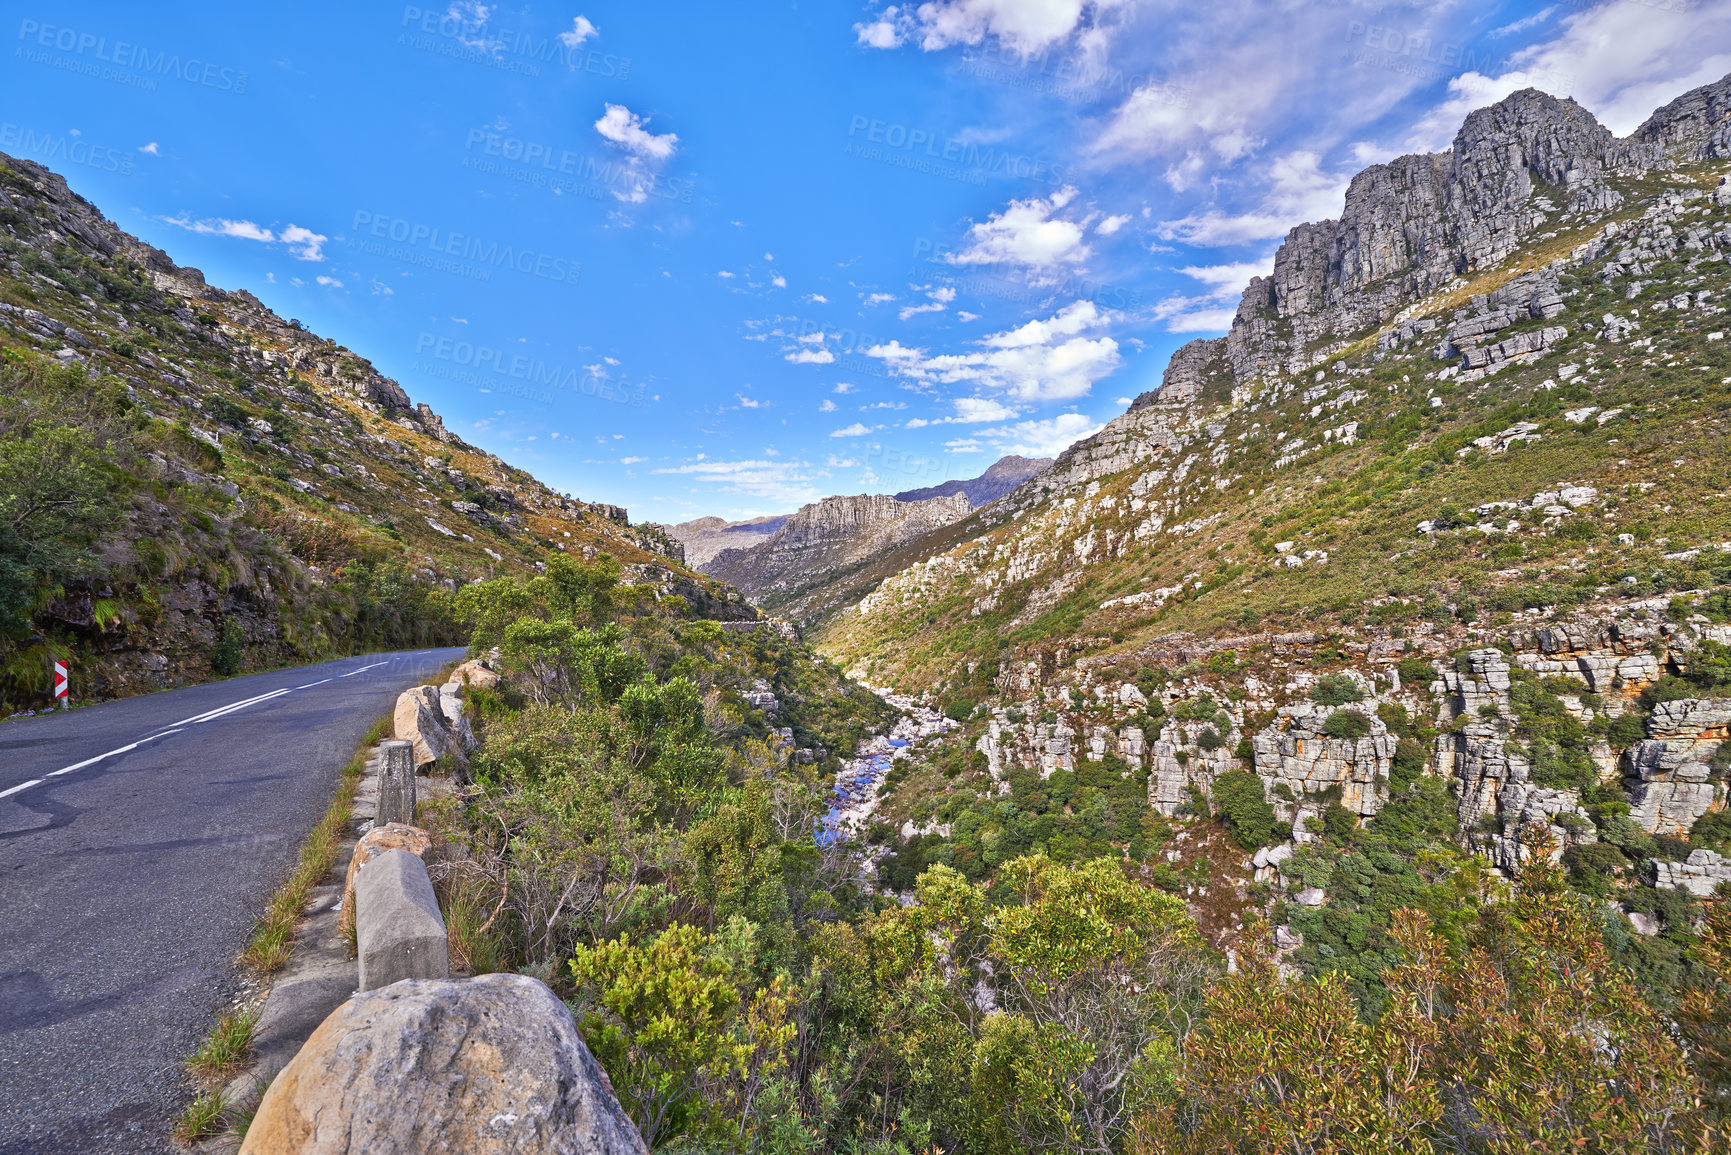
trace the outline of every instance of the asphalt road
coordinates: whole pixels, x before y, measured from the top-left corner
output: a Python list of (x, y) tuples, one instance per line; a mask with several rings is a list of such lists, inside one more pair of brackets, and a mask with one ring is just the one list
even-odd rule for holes
[(296, 859), (300, 843), (327, 806), (341, 771), (370, 725), (391, 707), (399, 691), (424, 680), (463, 651), (446, 649), (365, 656), (147, 695), (0, 724), (0, 1155), (166, 1151), (168, 1122), (185, 1098), (182, 1062), (200, 1043), (231, 990), (233, 964), (257, 912)]

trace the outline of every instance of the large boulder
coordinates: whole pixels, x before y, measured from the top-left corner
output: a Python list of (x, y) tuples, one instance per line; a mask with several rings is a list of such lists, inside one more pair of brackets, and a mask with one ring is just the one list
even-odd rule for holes
[(418, 769), (436, 763), (448, 754), (460, 765), (466, 764), (466, 755), (461, 738), (452, 730), (442, 707), (440, 688), (432, 686), (417, 686), (399, 694), (393, 715), (394, 737), (413, 743), (415, 764)]
[(407, 980), (356, 996), (332, 1013), (273, 1081), (260, 1104), (240, 1152), (244, 1155), (407, 1155), (424, 1152), (461, 1152), (467, 1155), (638, 1155), (648, 1150), (617, 1099), (605, 1074), (584, 1044), (571, 1013), (545, 985), (525, 975), (491, 974), (467, 980)]
[(470, 660), (456, 667), (451, 673), (451, 682), (482, 688), (490, 688), (499, 682), (499, 675), (479, 660)]

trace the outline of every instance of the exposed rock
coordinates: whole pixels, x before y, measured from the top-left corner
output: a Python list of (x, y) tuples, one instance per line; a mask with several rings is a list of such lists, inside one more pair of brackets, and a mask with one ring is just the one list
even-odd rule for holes
[(1711, 897), (1720, 885), (1731, 883), (1731, 860), (1707, 849), (1695, 849), (1684, 862), (1656, 860), (1652, 862), (1653, 885), (1661, 890), (1680, 886), (1698, 897)]
[[(1373, 816), (1386, 799), (1386, 783), (1397, 742), (1371, 708), (1359, 710), (1371, 723), (1368, 736), (1352, 741), (1325, 736), (1322, 730), (1336, 710), (1310, 702), (1280, 708), (1276, 721), (1252, 738), (1256, 771), (1269, 789), (1282, 784), (1297, 798), (1319, 794), (1337, 786), (1341, 790), (1341, 804), (1359, 816)], [(1276, 804), (1292, 810), (1277, 798)], [(1292, 813), (1282, 815), (1290, 821)]]
[(725, 549), (750, 547), (779, 529), (791, 515), (777, 515), (741, 521), (728, 522), (718, 517), (699, 518), (669, 527), (668, 532), (684, 546), (687, 563), (700, 568)]
[(603, 1072), (586, 1047), (570, 1012), (546, 986), (527, 976), (494, 974), (466, 980), (408, 980), (356, 996), (327, 1018), (265, 1093), (241, 1149), (244, 1155), (361, 1155), (441, 1151), (480, 1155), (510, 1154), (637, 1155), (647, 1150)]
[(452, 730), (444, 712), (440, 687), (419, 686), (400, 693), (395, 707), (393, 719), (395, 737), (412, 743), (416, 768), (433, 765), (448, 754), (461, 766), (466, 764), (466, 753), (461, 736)]
[(1685, 836), (1694, 823), (1715, 804), (1716, 788), (1710, 781), (1709, 761), (1721, 744), (1731, 739), (1731, 699), (1688, 699), (1657, 704), (1648, 727), (1651, 737), (1632, 746), (1624, 757), (1625, 784), (1631, 803), (1631, 818), (1649, 832)]
[(1037, 476), (1052, 464), (1053, 458), (1030, 458), (1008, 455), (999, 459), (977, 477), (964, 480), (950, 480), (934, 486), (899, 492), (893, 495), (899, 502), (920, 501), (961, 493), (975, 509), (989, 504)]
[(454, 683), (482, 688), (490, 688), (499, 682), (499, 675), (479, 660), (470, 660), (459, 665), (452, 672), (450, 680)]

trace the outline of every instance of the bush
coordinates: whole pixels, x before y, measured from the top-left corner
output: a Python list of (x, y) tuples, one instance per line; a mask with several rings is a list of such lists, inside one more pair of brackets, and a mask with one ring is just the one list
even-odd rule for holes
[(1690, 833), (1690, 841), (1695, 844), (1724, 853), (1731, 852), (1731, 810), (1720, 810), (1703, 815), (1692, 827)]
[(1221, 775), (1213, 784), (1213, 794), (1218, 816), (1241, 848), (1251, 850), (1271, 844), (1278, 822), (1274, 809), (1266, 800), (1261, 779), (1249, 771), (1235, 770)]
[(1372, 729), (1371, 720), (1362, 712), (1354, 710), (1339, 710), (1329, 716), (1321, 731), (1329, 737), (1355, 742), (1369, 735)]
[(1437, 675), (1430, 662), (1417, 657), (1407, 657), (1400, 660), (1397, 669), (1403, 688), (1422, 690), (1426, 690)]
[(1631, 710), (1611, 719), (1606, 732), (1607, 741), (1613, 748), (1621, 750), (1628, 748), (1645, 737), (1644, 725), (1640, 716)]
[(1346, 674), (1332, 674), (1319, 679), (1310, 692), (1309, 697), (1314, 701), (1325, 706), (1335, 707), (1362, 700), (1363, 695), (1356, 682)]
[(240, 670), (244, 660), (246, 639), (244, 629), (238, 620), (231, 617), (224, 620), (219, 640), (213, 648), (210, 661), (213, 673), (223, 677), (232, 676)]
[(1395, 792), (1403, 791), (1423, 774), (1428, 762), (1428, 754), (1424, 747), (1412, 739), (1401, 738), (1394, 753), (1390, 779)]
[(1197, 743), (1200, 749), (1206, 752), (1210, 752), (1219, 749), (1225, 742), (1212, 726), (1203, 729), (1197, 738)]

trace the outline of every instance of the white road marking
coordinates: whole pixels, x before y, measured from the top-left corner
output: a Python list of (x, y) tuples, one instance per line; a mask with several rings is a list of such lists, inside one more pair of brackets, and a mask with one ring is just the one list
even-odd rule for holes
[(172, 725), (181, 726), (204, 722), (248, 706), (284, 695), (292, 691), (288, 688), (284, 688), (227, 705), (205, 713), (180, 720)]
[(171, 724), (171, 728), (148, 736), (137, 741), (49, 773), (45, 777), (30, 780), (0, 791), (1, 799), (41, 784), (48, 778), (64, 775), (92, 765), (111, 757), (130, 752), (146, 742), (181, 732), (185, 727), (218, 719), (248, 707), (276, 699), (293, 691), (322, 685), (339, 677), (350, 677), (387, 664), (383, 660), (341, 675), (293, 688), (284, 688), (227, 705)]
[(338, 676), (344, 678), (351, 677), (386, 664), (385, 662), (378, 662), (357, 669), (345, 674)]

